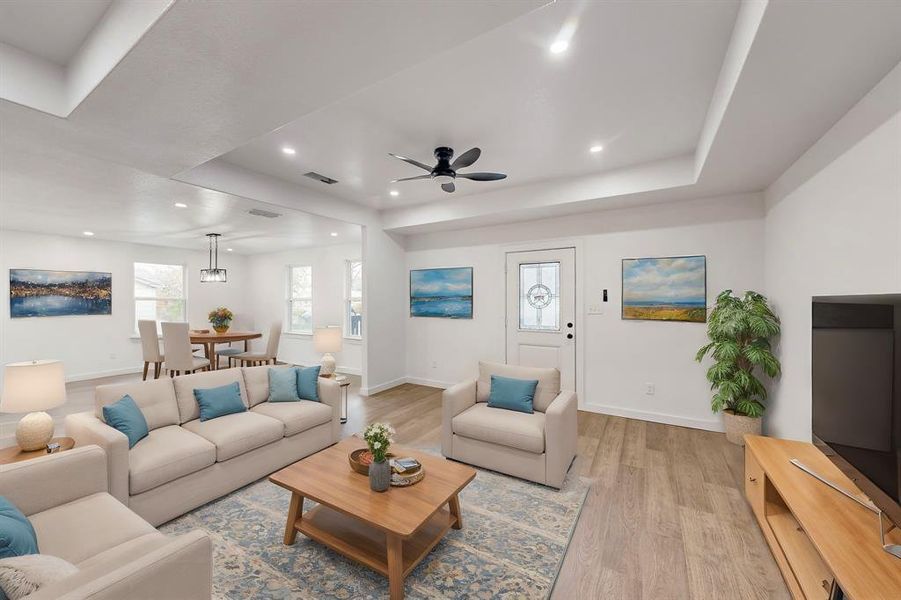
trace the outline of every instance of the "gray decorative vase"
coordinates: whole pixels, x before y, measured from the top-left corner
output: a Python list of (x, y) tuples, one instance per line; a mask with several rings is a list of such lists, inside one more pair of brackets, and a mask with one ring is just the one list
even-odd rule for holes
[(381, 462), (374, 462), (369, 465), (369, 476), (370, 486), (373, 491), (379, 492), (383, 492), (389, 489), (391, 478), (391, 469), (388, 459)]

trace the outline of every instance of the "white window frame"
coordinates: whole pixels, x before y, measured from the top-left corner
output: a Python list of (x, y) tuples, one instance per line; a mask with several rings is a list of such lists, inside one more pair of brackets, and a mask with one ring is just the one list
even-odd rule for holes
[[(315, 312), (313, 300), (313, 267), (309, 264), (292, 264), (287, 266), (286, 271), (286, 292), (285, 325), (284, 329), (288, 333), (298, 335), (313, 335), (313, 316)], [(309, 301), (310, 305), (311, 319), (311, 325), (309, 330), (301, 330), (293, 329), (292, 325), (293, 305), (295, 301)], [(293, 297), (293, 270), (299, 268), (306, 268), (310, 270), (310, 297)]]
[[(187, 265), (180, 263), (172, 263), (137, 261), (133, 261), (132, 266), (132, 283), (131, 287), (132, 299), (132, 314), (134, 322), (134, 333), (138, 334), (137, 301), (176, 300), (182, 300), (182, 312), (180, 321), (187, 321), (188, 294)], [(140, 297), (135, 294), (136, 265), (138, 264), (171, 267), (178, 267), (181, 269), (182, 281), (182, 297), (161, 297), (157, 296), (149, 297)], [(161, 332), (160, 320), (157, 320), (157, 333)]]
[[(365, 318), (361, 321), (360, 334), (356, 335), (351, 334), (352, 329), (350, 319), (350, 304), (353, 300), (351, 291), (352, 289), (351, 274), (352, 272), (351, 265), (358, 262), (361, 266), (361, 275), (364, 267), (362, 259), (350, 259), (345, 261), (344, 270), (344, 299), (343, 303), (344, 315), (344, 338), (352, 340), (362, 340), (365, 323)], [(362, 285), (360, 299), (362, 300)]]

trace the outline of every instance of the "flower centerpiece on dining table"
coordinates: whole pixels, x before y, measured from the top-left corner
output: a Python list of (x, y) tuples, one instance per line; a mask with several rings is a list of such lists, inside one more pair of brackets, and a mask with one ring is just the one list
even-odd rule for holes
[(219, 307), (209, 313), (208, 318), (213, 328), (218, 334), (222, 334), (228, 331), (231, 322), (234, 318), (234, 314), (227, 307)]
[(392, 437), (396, 432), (390, 425), (381, 423), (373, 423), (366, 428), (363, 435), (372, 456), (372, 462), (369, 466), (369, 474), (370, 486), (373, 491), (385, 491), (389, 488), (391, 480), (391, 469), (388, 459), (388, 453), (390, 446), (394, 441)]

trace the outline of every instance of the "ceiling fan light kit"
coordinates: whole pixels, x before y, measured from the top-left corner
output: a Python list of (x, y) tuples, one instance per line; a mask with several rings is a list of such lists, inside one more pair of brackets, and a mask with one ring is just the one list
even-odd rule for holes
[(391, 156), (430, 172), (429, 174), (392, 180), (392, 183), (417, 180), (431, 179), (437, 182), (445, 192), (450, 193), (455, 191), (455, 180), (459, 178), (477, 181), (494, 181), (506, 178), (506, 174), (489, 172), (463, 173), (457, 173), (458, 169), (471, 166), (481, 156), (481, 150), (477, 147), (471, 149), (459, 156), (451, 163), (455, 151), (449, 147), (439, 147), (434, 150), (434, 157), (438, 162), (434, 167), (430, 167), (416, 160), (395, 154), (389, 154)]

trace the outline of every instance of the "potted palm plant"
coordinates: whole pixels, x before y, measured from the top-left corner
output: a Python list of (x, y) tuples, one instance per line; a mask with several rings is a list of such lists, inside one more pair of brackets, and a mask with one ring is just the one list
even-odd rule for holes
[(725, 290), (718, 295), (715, 306), (708, 318), (707, 334), (710, 342), (697, 351), (696, 359), (699, 363), (709, 354), (715, 362), (707, 371), (706, 376), (714, 393), (710, 404), (714, 412), (723, 411), (727, 439), (733, 443), (744, 446), (744, 433), (760, 434), (767, 392), (758, 375), (763, 374), (771, 378), (778, 376), (781, 371), (780, 363), (771, 350), (770, 339), (780, 333), (780, 322), (769, 306), (766, 298), (757, 292), (747, 291), (743, 297), (734, 296), (731, 290)]

